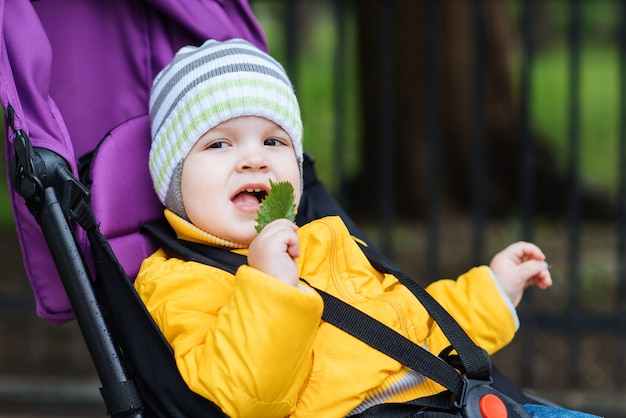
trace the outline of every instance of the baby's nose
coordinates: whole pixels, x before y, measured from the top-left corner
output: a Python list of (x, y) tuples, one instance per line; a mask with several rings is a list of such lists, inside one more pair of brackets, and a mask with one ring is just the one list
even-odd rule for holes
[(241, 163), (241, 169), (248, 170), (263, 170), (268, 168), (268, 162), (261, 152), (249, 152), (242, 158)]

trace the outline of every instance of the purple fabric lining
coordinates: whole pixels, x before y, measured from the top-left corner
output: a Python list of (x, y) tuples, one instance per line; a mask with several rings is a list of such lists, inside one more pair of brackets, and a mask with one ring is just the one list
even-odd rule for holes
[(93, 181), (91, 201), (94, 213), (99, 222), (101, 231), (108, 239), (112, 248), (128, 275), (133, 279), (136, 275), (142, 260), (156, 250), (147, 238), (138, 232), (138, 226), (163, 216), (163, 207), (152, 188), (152, 182), (148, 168), (148, 156), (150, 145), (150, 132), (149, 117), (145, 115), (125, 122), (111, 132), (98, 147), (93, 159), (90, 176)]
[[(63, 156), (76, 172), (76, 158), (93, 149), (104, 135), (115, 126), (133, 117), (147, 113), (148, 94), (154, 77), (181, 46), (200, 43), (209, 38), (222, 39), (241, 37), (266, 50), (265, 38), (246, 0), (184, 0), (98, 0), (12, 1), (0, 0), (1, 37), (0, 42), (0, 101), (3, 106), (12, 105), (16, 112), (16, 127), (27, 132), (35, 146), (47, 148)], [(26, 208), (22, 198), (11, 192), (12, 206), (26, 271), (35, 295), (37, 314), (54, 324), (61, 324), (73, 318), (71, 308), (38, 225)], [(116, 219), (107, 218), (105, 224), (113, 229), (112, 246), (133, 247), (132, 240), (115, 230)], [(137, 220), (144, 219), (144, 206), (136, 202), (124, 208)], [(13, 156), (12, 146), (14, 135), (5, 126), (7, 161)], [(103, 173), (116, 171), (117, 160), (102, 163)], [(82, 239), (82, 245), (88, 257), (88, 244)], [(155, 209), (146, 205), (148, 215)], [(106, 201), (107, 197), (100, 195), (99, 201)], [(132, 262), (124, 260), (125, 268)], [(107, 217), (103, 210), (98, 216)]]

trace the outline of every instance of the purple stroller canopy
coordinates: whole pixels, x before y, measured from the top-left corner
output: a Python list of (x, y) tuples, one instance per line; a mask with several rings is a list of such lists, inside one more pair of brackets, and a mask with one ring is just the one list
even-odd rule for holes
[[(15, 113), (14, 125), (28, 134), (34, 146), (50, 149), (65, 158), (73, 172), (77, 175), (77, 158), (92, 150), (107, 133), (122, 122), (147, 113), (149, 92), (154, 77), (181, 46), (199, 43), (209, 38), (221, 40), (238, 37), (246, 39), (266, 50), (265, 38), (246, 0), (212, 1), (184, 0), (74, 0), (56, 1), (0, 0), (1, 35), (0, 42), (0, 102), (6, 108), (11, 105)], [(37, 314), (55, 324), (61, 324), (73, 318), (71, 307), (38, 224), (25, 206), (22, 198), (11, 190), (12, 207), (26, 271), (35, 295)], [(148, 189), (137, 193), (132, 202), (118, 202), (138, 220), (148, 219), (159, 209), (158, 202)], [(5, 122), (5, 142), (7, 162), (14, 156), (13, 141), (16, 135)], [(116, 159), (105, 159), (98, 165), (99, 177), (115, 169)], [(120, 260), (131, 276), (139, 260)], [(130, 148), (117, 153), (121, 156), (128, 155), (129, 161), (143, 161), (130, 154)], [(90, 253), (86, 238), (80, 242), (85, 254)], [(98, 194), (99, 201), (107, 202), (107, 195)], [(106, 219), (107, 225), (116, 225), (116, 219)], [(140, 131), (146, 134), (145, 118)]]

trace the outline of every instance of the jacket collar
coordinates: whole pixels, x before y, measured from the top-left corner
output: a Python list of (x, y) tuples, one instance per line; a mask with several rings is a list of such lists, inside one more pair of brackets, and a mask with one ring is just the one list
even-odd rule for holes
[(167, 220), (177, 234), (177, 238), (197, 243), (221, 247), (233, 249), (240, 249), (247, 248), (247, 245), (233, 242), (220, 238), (205, 231), (197, 227), (168, 209), (165, 209), (164, 213)]

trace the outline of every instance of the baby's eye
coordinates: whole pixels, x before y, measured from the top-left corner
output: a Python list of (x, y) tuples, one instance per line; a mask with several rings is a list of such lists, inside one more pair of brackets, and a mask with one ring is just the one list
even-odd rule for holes
[(269, 138), (264, 140), (264, 145), (271, 146), (277, 146), (286, 145), (286, 142), (282, 140), (275, 138)]
[(224, 148), (228, 147), (230, 145), (225, 141), (214, 141), (207, 146), (207, 148), (217, 149)]

